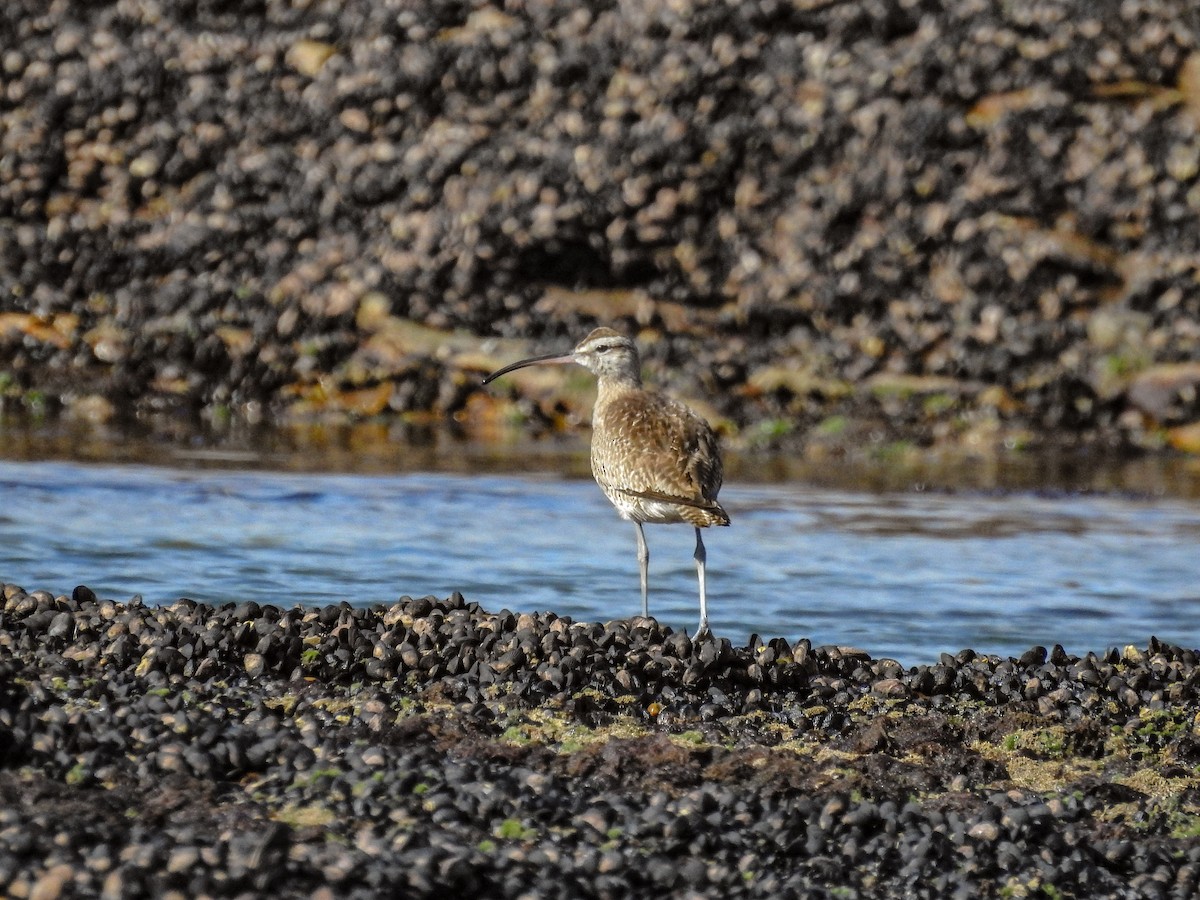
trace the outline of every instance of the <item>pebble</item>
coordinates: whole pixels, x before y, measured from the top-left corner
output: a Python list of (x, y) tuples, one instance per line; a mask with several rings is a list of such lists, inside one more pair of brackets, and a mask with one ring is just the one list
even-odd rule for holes
[[(4, 584), (0, 613), (0, 893), (7, 896), (130, 895), (377, 896), (381, 890), (570, 897), (597, 893), (800, 897), (848, 890), (862, 896), (962, 896), (1000, 893), (1011, 883), (1054, 883), (1063, 894), (1123, 896), (1134, 879), (1164, 896), (1190, 897), (1200, 886), (1200, 839), (1180, 824), (1194, 787), (1184, 760), (1200, 758), (1192, 728), (1200, 709), (1198, 653), (1159, 642), (1079, 657), (1035, 650), (1014, 660), (965, 652), (911, 668), (858, 650), (754, 639), (742, 648), (723, 640), (697, 642), (647, 619), (583, 624), (549, 614), (490, 612), (460, 596), (404, 598), (389, 606), (307, 608), (180, 602), (164, 609), (98, 598), (83, 586), (69, 597)], [(372, 675), (356, 662), (414, 635), (415, 664)], [(140, 637), (143, 653), (67, 653), (110, 642), (100, 622)], [(543, 676), (547, 652), (575, 660), (550, 687)], [(1186, 687), (1169, 708), (1155, 702), (1168, 684)], [(1047, 781), (1034, 790), (1021, 779), (1039, 764)], [(1035, 673), (1046, 691), (1034, 702), (1024, 688)], [(70, 621), (56, 642), (45, 637), (64, 614)], [(163, 666), (166, 648), (195, 647)], [(247, 667), (248, 640), (262, 664)], [(779, 678), (755, 677), (767, 665)]]

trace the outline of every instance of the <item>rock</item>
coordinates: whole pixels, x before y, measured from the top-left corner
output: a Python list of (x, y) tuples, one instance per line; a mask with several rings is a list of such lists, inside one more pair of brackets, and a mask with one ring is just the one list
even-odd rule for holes
[(1129, 403), (1160, 422), (1190, 421), (1200, 417), (1200, 397), (1197, 392), (1200, 387), (1200, 363), (1179, 363), (1154, 366), (1138, 374), (1129, 385), (1126, 394)]

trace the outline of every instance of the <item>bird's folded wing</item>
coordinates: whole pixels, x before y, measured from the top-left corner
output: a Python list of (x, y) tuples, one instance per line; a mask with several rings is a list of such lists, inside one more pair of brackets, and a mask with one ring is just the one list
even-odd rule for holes
[(683, 497), (650, 490), (636, 490), (614, 486), (615, 490), (627, 495), (642, 499), (686, 506), (704, 510), (720, 510), (719, 504), (709, 500)]

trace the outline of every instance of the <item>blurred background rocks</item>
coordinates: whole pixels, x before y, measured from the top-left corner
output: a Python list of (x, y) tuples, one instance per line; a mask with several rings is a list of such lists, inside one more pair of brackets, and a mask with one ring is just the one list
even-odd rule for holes
[(1200, 11), (1166, 0), (1096, 4), (1074, 0), (917, 0), (697, 2), (220, 2), (7, 0), (0, 9), (0, 388), (3, 407), (105, 422), (166, 416), (211, 423), (385, 418), (452, 423), (479, 435), (518, 415), (550, 427), (587, 418), (586, 380), (510, 380), (508, 390), (479, 391), (479, 374), (525, 353), (565, 349), (599, 322), (639, 337), (650, 379), (705, 406), (736, 444), (807, 449), (865, 444), (990, 448), (1060, 444), (1200, 448)]

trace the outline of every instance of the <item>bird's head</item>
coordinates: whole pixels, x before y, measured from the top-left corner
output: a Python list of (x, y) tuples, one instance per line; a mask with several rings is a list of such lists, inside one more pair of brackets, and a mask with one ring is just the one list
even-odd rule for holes
[(629, 338), (609, 328), (602, 327), (594, 330), (576, 346), (570, 355), (573, 361), (584, 367), (600, 378), (607, 378), (623, 381), (640, 382), (640, 359), (635, 343)]
[(595, 329), (567, 354), (555, 354), (524, 359), (497, 370), (484, 379), (484, 384), (517, 369), (532, 365), (557, 365), (573, 363), (581, 365), (599, 378), (640, 385), (640, 360), (635, 343), (630, 339), (609, 328), (601, 327)]

